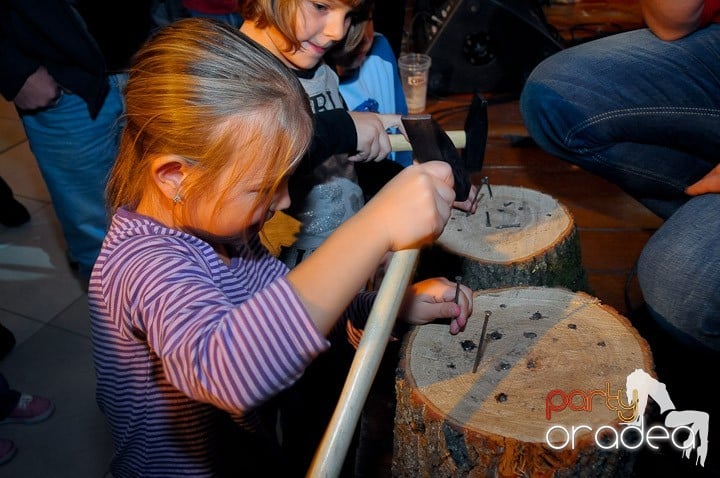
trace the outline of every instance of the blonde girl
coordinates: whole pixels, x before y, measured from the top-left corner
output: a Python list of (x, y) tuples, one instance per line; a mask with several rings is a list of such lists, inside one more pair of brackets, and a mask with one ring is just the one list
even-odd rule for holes
[[(271, 405), (271, 398), (292, 387), (312, 361), (349, 331), (361, 327), (375, 296), (356, 292), (387, 251), (419, 246), (438, 236), (448, 218), (453, 196), (452, 175), (445, 163), (409, 167), (330, 237), (312, 256), (290, 272), (261, 245), (257, 233), (266, 219), (290, 204), (286, 182), (309, 145), (313, 125), (302, 87), (288, 69), (236, 29), (205, 19), (184, 19), (161, 30), (136, 54), (126, 91), (127, 115), (119, 156), (107, 187), (112, 222), (90, 281), (89, 298), (97, 379), (97, 401), (111, 428), (115, 452), (111, 466), (113, 477), (254, 476), (284, 471)], [(471, 312), (470, 291), (464, 287), (458, 304), (454, 304), (454, 285), (445, 280), (430, 280), (408, 287), (400, 316), (410, 324), (424, 324), (438, 317), (451, 317), (450, 332), (457, 333)]]

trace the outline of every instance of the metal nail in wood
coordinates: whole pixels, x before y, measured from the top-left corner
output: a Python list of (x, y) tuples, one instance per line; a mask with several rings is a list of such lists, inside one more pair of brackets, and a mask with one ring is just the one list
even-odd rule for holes
[(485, 184), (487, 187), (489, 195), (489, 198), (492, 199), (493, 197), (492, 190), (489, 182), (489, 178), (488, 176), (484, 176), (482, 180), (482, 184)]
[(484, 344), (486, 335), (487, 327), (490, 315), (491, 315), (491, 311), (487, 310), (486, 309), (485, 314), (484, 321), (479, 342), (478, 348), (475, 361), (472, 372), (476, 374), (478, 366), (483, 355)]
[(454, 303), (457, 304), (459, 303), (460, 286), (461, 284), (462, 276), (459, 276), (459, 275), (455, 277), (456, 284), (456, 288), (454, 300)]
[[(470, 210), (475, 205), (484, 197), (484, 193), (480, 194), (481, 189), (481, 185), (477, 187), (476, 192), (472, 200), (470, 206)], [(471, 212), (467, 210), (466, 215), (466, 216), (470, 216)]]

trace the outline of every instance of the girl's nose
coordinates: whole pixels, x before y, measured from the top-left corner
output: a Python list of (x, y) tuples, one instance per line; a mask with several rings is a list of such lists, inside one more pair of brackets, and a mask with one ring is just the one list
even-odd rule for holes
[(288, 185), (288, 181), (283, 181), (278, 190), (277, 191), (275, 199), (273, 202), (274, 207), (272, 208), (276, 211), (278, 211), (286, 209), (290, 206), (291, 202), (289, 194)]

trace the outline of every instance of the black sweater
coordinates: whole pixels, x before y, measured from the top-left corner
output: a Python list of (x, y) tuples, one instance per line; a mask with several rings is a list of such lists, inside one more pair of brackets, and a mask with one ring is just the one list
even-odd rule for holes
[(151, 0), (129, 0), (120, 4), (108, 4), (100, 0), (76, 0), (73, 9), (68, 0), (0, 0), (0, 93), (8, 100), (14, 99), (26, 80), (39, 66), (43, 65), (61, 86), (82, 97), (86, 102), (91, 116), (95, 117), (100, 109), (108, 92), (107, 75), (126, 69), (132, 56), (149, 35), (153, 27), (150, 11)]

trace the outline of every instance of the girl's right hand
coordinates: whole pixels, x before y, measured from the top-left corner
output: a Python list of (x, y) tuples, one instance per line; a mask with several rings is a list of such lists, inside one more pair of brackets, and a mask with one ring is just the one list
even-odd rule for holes
[(372, 215), (373, 229), (377, 233), (386, 235), (388, 250), (394, 251), (418, 247), (431, 241), (441, 234), (449, 218), (455, 197), (452, 171), (448, 163), (440, 161), (432, 161), (408, 166), (383, 187), (362, 210)]

